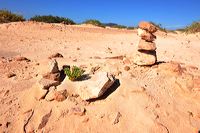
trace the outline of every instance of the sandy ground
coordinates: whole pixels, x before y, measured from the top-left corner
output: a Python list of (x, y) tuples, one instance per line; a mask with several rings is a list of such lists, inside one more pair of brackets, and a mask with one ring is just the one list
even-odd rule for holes
[[(197, 133), (200, 128), (200, 50), (200, 34), (195, 34), (191, 35), (156, 32), (157, 38), (156, 42), (157, 46), (157, 55), (159, 64), (149, 67), (140, 67), (133, 64), (124, 64), (122, 60), (118, 59), (106, 59), (104, 57), (125, 56), (131, 61), (134, 56), (139, 38), (136, 31), (112, 29), (105, 29), (96, 27), (84, 26), (69, 26), (57, 24), (50, 24), (27, 22), (0, 24), (0, 124), (0, 132), (18, 132), (16, 133), (33, 131), (38, 132), (48, 132), (52, 133), (56, 132), (85, 133), (102, 133), (106, 132), (135, 133), (170, 133), (168, 132), (177, 133)], [(35, 83), (40, 75), (48, 71), (49, 56), (58, 52), (65, 57), (57, 59), (60, 68), (64, 65), (73, 65), (84, 66), (88, 69), (99, 64), (101, 71), (107, 71), (113, 73), (121, 73), (115, 77), (119, 80), (119, 83), (108, 92), (100, 99), (88, 102), (83, 101), (78, 97), (69, 98), (61, 102), (54, 101), (50, 102), (43, 100), (38, 101), (34, 99), (30, 92), (31, 88)], [(69, 110), (75, 106), (84, 107), (86, 110), (86, 115), (80, 116), (71, 114)], [(17, 56), (24, 56), (31, 60), (30, 62), (13, 60)], [(6, 75), (12, 71), (16, 76), (9, 78)], [(124, 66), (130, 66), (130, 71), (124, 70)], [(120, 116), (117, 123), (115, 121), (117, 116)], [(172, 61), (175, 63), (161, 63)], [(181, 66), (177, 68), (177, 64)]]

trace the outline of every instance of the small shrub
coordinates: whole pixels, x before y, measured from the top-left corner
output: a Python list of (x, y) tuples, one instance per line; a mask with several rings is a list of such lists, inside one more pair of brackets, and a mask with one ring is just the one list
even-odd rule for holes
[(187, 33), (195, 33), (200, 32), (200, 22), (194, 22), (189, 26), (188, 26), (183, 30)]
[(112, 26), (113, 28), (126, 29), (127, 27), (128, 26), (120, 25), (114, 25), (116, 26)]
[(136, 28), (132, 26), (130, 26), (126, 28), (129, 30), (134, 30)]
[(78, 79), (82, 76), (85, 71), (82, 69), (76, 66), (74, 66), (70, 69), (71, 68), (65, 68), (64, 71), (67, 76), (68, 76), (69, 80), (74, 81)]
[(25, 21), (25, 18), (21, 15), (15, 14), (7, 10), (0, 10), (0, 23), (7, 23), (12, 22)]
[(92, 25), (105, 28), (105, 25), (100, 22), (99, 20), (91, 19), (90, 20), (86, 20), (86, 21), (82, 23), (87, 24), (92, 24)]
[(61, 17), (49, 15), (46, 16), (46, 15), (43, 16), (37, 15), (29, 19), (32, 21), (40, 22), (51, 23), (63, 23), (68, 25), (72, 25), (76, 23), (72, 20), (68, 18)]

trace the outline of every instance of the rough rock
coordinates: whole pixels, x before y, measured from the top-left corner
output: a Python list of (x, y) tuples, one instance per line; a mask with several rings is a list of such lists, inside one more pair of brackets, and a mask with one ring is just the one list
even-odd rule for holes
[(54, 94), (54, 100), (59, 101), (57, 102), (61, 102), (64, 101), (67, 97), (67, 93), (62, 91), (56, 91)]
[(39, 87), (39, 88), (48, 90), (51, 86), (57, 86), (61, 83), (58, 81), (51, 80), (43, 78), (41, 79), (36, 83)]
[(156, 26), (155, 26), (149, 22), (148, 22), (143, 21), (139, 23), (139, 28), (140, 28), (147, 31), (151, 33), (155, 33), (157, 30)]
[(16, 74), (12, 72), (10, 72), (6, 74), (6, 77), (9, 78), (16, 76)]
[(114, 120), (113, 124), (117, 124), (119, 122), (119, 118), (122, 117), (121, 113), (119, 112), (118, 111)]
[(79, 95), (83, 100), (87, 100), (97, 98), (103, 95), (106, 90), (110, 88), (115, 81), (114, 77), (108, 73), (106, 72), (100, 72), (96, 74), (95, 73), (94, 77), (92, 77), (91, 81), (88, 81), (82, 84), (78, 90), (77, 88), (77, 92)]
[(183, 71), (181, 65), (179, 63), (175, 62), (169, 62), (167, 63), (163, 63), (158, 65), (158, 72), (171, 76), (177, 76), (181, 75)]
[(82, 116), (85, 115), (86, 109), (83, 107), (75, 106), (77, 107), (73, 107), (70, 109), (70, 113), (74, 115)]
[(54, 53), (56, 54), (52, 54), (52, 55), (48, 57), (49, 59), (56, 58), (63, 58), (63, 55), (59, 53)]
[(17, 56), (13, 58), (15, 59), (13, 60), (20, 61), (25, 61), (29, 62), (31, 60), (27, 58), (22, 56)]
[(156, 44), (153, 42), (148, 42), (144, 40), (141, 39), (139, 42), (138, 46), (138, 50), (145, 50), (152, 51), (156, 50)]
[(124, 69), (125, 71), (129, 71), (130, 69), (130, 67), (129, 66), (125, 66)]
[(45, 100), (49, 101), (53, 101), (54, 100), (54, 96), (56, 91), (56, 88), (53, 86), (49, 88), (49, 91), (45, 97)]
[(151, 42), (153, 42), (156, 38), (156, 36), (151, 33), (148, 32), (142, 29), (138, 28), (138, 36), (142, 38), (141, 39)]
[(134, 57), (133, 62), (138, 65), (142, 66), (151, 65), (155, 64), (157, 60), (156, 53), (156, 51), (137, 51), (136, 55)]
[(56, 60), (54, 59), (50, 61), (49, 64), (49, 72), (52, 73), (58, 73), (59, 71), (58, 64)]
[(155, 41), (156, 37), (156, 36), (150, 33), (146, 32), (147, 33), (143, 33), (141, 36), (141, 40), (142, 39), (146, 41), (151, 42)]
[(60, 73), (48, 73), (50, 72), (46, 73), (42, 75), (43, 77), (43, 78), (51, 80), (60, 81)]

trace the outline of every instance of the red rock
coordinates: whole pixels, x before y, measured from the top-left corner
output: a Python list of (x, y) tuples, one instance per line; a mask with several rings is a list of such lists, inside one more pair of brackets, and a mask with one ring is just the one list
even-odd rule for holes
[(139, 28), (140, 28), (149, 32), (149, 33), (153, 33), (157, 31), (156, 25), (155, 27), (152, 23), (143, 21), (139, 23)]
[(156, 38), (156, 36), (150, 33), (146, 32), (146, 33), (141, 34), (141, 38), (144, 40), (148, 41), (149, 42), (153, 42)]
[(60, 81), (60, 73), (47, 73), (42, 75), (43, 77), (43, 78), (56, 81)]
[(156, 50), (156, 44), (153, 42), (148, 42), (144, 40), (141, 39), (138, 45), (138, 50), (147, 50), (152, 51)]
[(63, 93), (65, 92), (58, 91), (54, 93), (54, 100), (58, 101), (59, 102), (63, 101), (68, 97)]
[(130, 69), (130, 67), (129, 66), (125, 66), (124, 69), (125, 71), (129, 71)]

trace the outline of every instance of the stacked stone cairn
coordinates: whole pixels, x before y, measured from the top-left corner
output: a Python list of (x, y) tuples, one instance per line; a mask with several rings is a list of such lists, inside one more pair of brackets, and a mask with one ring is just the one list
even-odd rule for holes
[(142, 22), (139, 23), (138, 34), (139, 37), (141, 38), (139, 42), (138, 47), (136, 54), (134, 58), (134, 63), (141, 66), (150, 66), (155, 64), (157, 60), (156, 51), (156, 45), (154, 41), (155, 41), (156, 37), (153, 33), (155, 33), (157, 30), (156, 26), (155, 26), (152, 24), (151, 23), (142, 21)]

